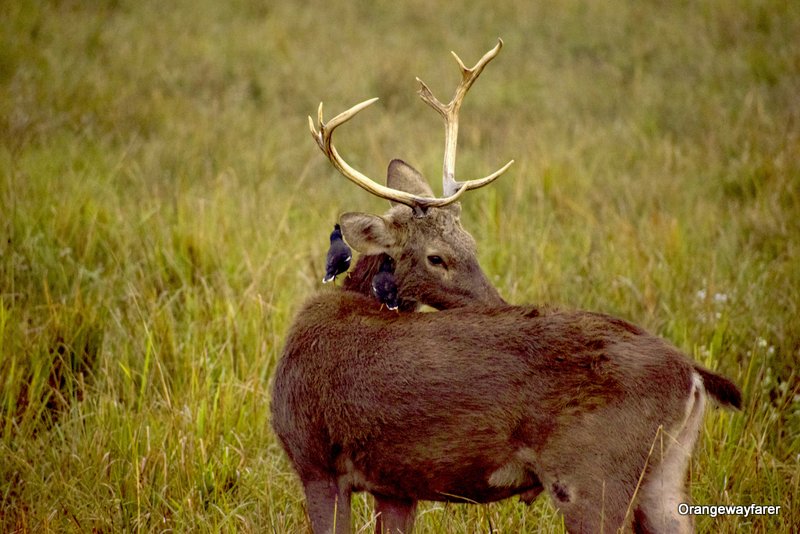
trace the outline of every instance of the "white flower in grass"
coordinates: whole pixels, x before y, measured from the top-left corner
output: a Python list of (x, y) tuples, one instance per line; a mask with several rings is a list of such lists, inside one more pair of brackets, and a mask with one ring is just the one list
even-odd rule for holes
[(707, 292), (705, 288), (704, 288), (702, 289), (701, 289), (696, 292), (696, 296), (697, 300), (705, 301), (703, 300), (705, 300), (707, 296)]

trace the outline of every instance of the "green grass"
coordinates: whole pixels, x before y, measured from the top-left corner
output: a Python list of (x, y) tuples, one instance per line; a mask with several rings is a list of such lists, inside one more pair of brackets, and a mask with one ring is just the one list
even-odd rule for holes
[[(0, 27), (0, 531), (7, 532), (213, 531), (292, 532), (305, 529), (302, 491), (269, 426), (269, 381), (294, 312), (318, 287), (330, 225), (342, 211), (383, 212), (385, 205), (338, 177), (310, 139), (305, 118), (324, 99), (328, 116), (375, 95), (382, 100), (339, 132), (336, 143), (352, 164), (379, 180), (390, 158), (403, 157), (437, 182), (443, 141), (440, 119), (415, 96), (414, 75), (424, 79), (441, 98), (448, 98), (458, 78), (449, 49), (471, 64), (501, 36), (507, 44), (470, 93), (463, 109), (458, 169), (462, 179), (486, 174), (511, 157), (518, 161), (498, 183), (465, 199), (463, 222), (479, 243), (482, 265), (505, 297), (516, 304), (548, 302), (618, 314), (664, 336), (705, 364), (729, 375), (744, 389), (745, 407), (739, 414), (710, 409), (692, 465), (690, 487), (696, 504), (781, 504), (780, 516), (697, 518), (701, 532), (789, 532), (800, 523), (800, 309), (800, 3), (780, 1), (686, 2), (473, 2), (470, 8), (424, 2), (211, 2), (5, 2)], [(424, 505), (418, 523), (418, 532), (563, 532), (561, 520), (544, 498), (529, 507), (511, 501), (488, 506)], [(356, 498), (356, 531), (372, 527), (368, 497)]]

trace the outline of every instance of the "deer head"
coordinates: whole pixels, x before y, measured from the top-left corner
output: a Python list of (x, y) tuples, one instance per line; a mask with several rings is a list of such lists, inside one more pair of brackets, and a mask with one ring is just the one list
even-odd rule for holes
[(461, 226), (459, 199), (466, 191), (488, 185), (508, 169), (513, 160), (485, 178), (461, 182), (455, 180), (455, 163), (458, 129), (458, 113), (466, 93), (486, 66), (500, 51), (503, 42), (499, 40), (497, 45), (483, 56), (474, 67), (468, 69), (454, 53), (463, 77), (448, 105), (441, 103), (420, 79), (419, 96), (443, 117), (445, 122), (445, 151), (443, 169), (443, 197), (437, 198), (421, 174), (401, 160), (393, 160), (389, 166), (386, 186), (382, 186), (350, 166), (339, 154), (332, 141), (333, 130), (375, 102), (377, 98), (365, 101), (338, 115), (326, 123), (323, 119), (321, 103), (318, 112), (317, 127), (309, 116), (310, 130), (321, 150), (344, 176), (369, 192), (391, 202), (392, 208), (382, 216), (360, 213), (346, 213), (339, 217), (343, 235), (350, 246), (363, 255), (344, 284), (346, 288), (368, 293), (367, 283), (379, 265), (374, 255), (389, 254), (396, 262), (395, 275), (400, 289), (401, 309), (413, 309), (418, 304), (426, 304), (439, 309), (459, 307), (478, 302), (489, 304), (505, 304), (480, 267), (474, 238)]

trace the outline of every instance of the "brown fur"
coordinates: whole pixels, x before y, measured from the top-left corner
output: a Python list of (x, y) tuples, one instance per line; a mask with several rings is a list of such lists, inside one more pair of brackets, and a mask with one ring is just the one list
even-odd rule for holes
[[(314, 532), (332, 530), (334, 502), (338, 511), (337, 532), (349, 532), (349, 496), (352, 491), (368, 491), (375, 494), (380, 528), (411, 529), (416, 500), (489, 502), (517, 495), (529, 502), (544, 489), (551, 493), (571, 532), (611, 532), (620, 527), (630, 528), (634, 512), (627, 513), (643, 468), (658, 463), (647, 455), (660, 430), (680, 434), (694, 389), (695, 364), (664, 341), (622, 320), (600, 314), (506, 306), (461, 308), (430, 314), (388, 314), (375, 308), (370, 298), (352, 291), (336, 291), (314, 296), (297, 315), (275, 375), (272, 405), (273, 426), (304, 485)], [(690, 429), (686, 443), (691, 448), (696, 431)], [(726, 379), (713, 375), (717, 381), (736, 391)], [(648, 513), (640, 503), (639, 517)]]

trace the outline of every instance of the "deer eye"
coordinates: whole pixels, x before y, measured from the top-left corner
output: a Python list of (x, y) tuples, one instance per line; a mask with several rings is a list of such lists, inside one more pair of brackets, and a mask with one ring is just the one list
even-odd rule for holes
[(430, 264), (434, 266), (441, 266), (446, 267), (444, 260), (439, 256), (437, 255), (430, 255), (426, 258)]

